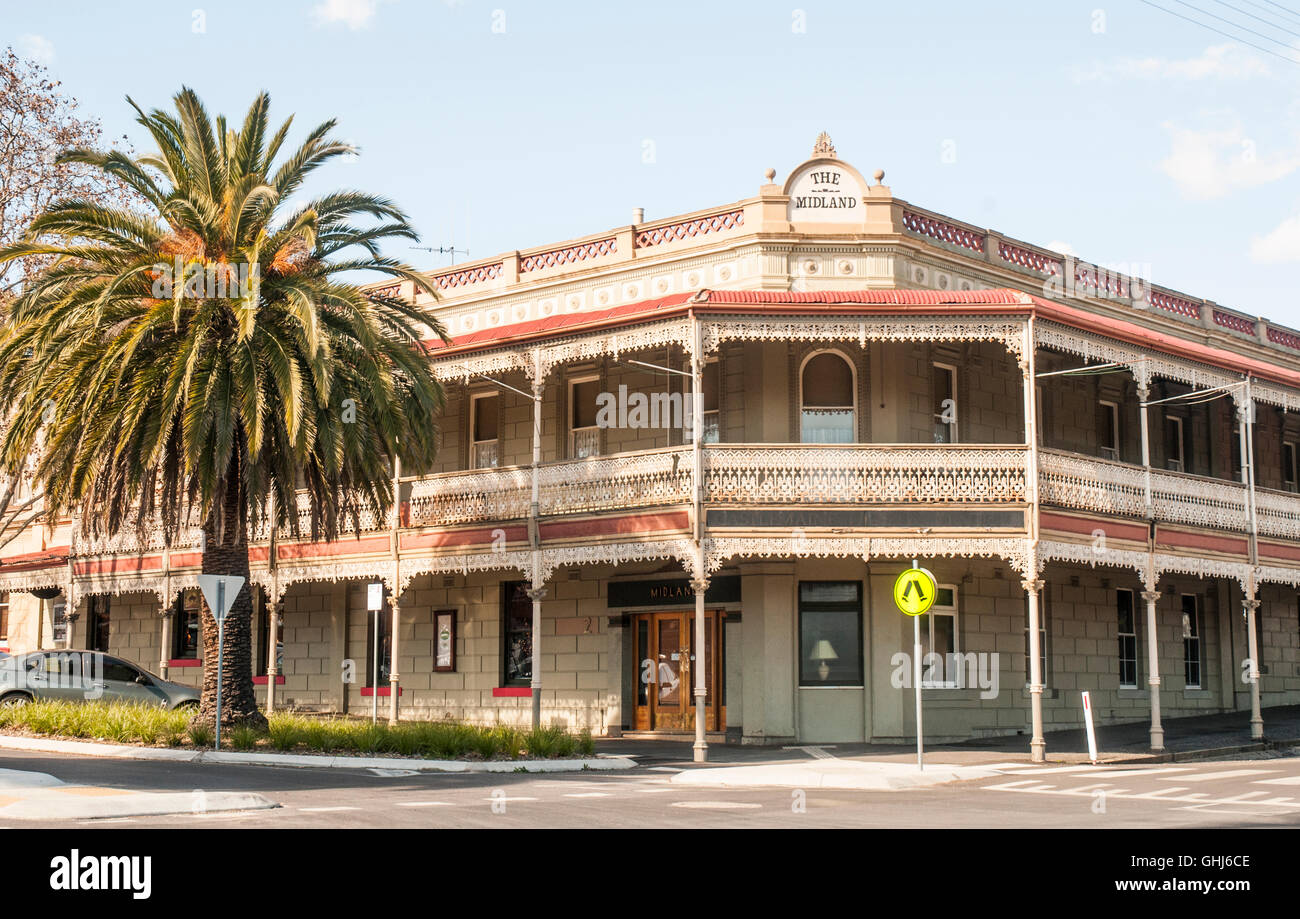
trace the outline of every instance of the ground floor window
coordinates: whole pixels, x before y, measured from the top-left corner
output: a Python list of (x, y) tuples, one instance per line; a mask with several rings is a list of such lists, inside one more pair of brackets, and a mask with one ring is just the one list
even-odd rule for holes
[(531, 684), (532, 672), (532, 601), (528, 594), (526, 582), (505, 582), (501, 589), (502, 603), (502, 686), (524, 687)]
[(111, 603), (110, 597), (106, 595), (92, 595), (88, 601), (89, 609), (87, 639), (87, 645), (90, 650), (107, 652), (109, 648)]
[[(257, 660), (255, 666), (255, 676), (268, 676), (270, 629), (270, 604), (266, 595), (259, 587), (258, 618), (259, 635)], [(283, 638), (277, 641), (276, 652), (276, 671), (278, 675), (283, 675)]]
[(66, 600), (62, 595), (52, 600), (52, 639), (58, 645), (65, 645), (68, 640), (68, 625)]
[(1201, 688), (1201, 674), (1202, 668), (1201, 655), (1200, 619), (1198, 596), (1184, 593), (1181, 598), (1182, 602), (1182, 631), (1184, 647), (1185, 688)]
[[(938, 586), (934, 604), (928, 612), (920, 617), (920, 626), (923, 655), (923, 688), (956, 688), (959, 664), (953, 664), (949, 655), (959, 654), (959, 643), (957, 623), (957, 590), (954, 585)], [(931, 653), (938, 656), (937, 662), (930, 657)]]
[(833, 582), (817, 581), (799, 583), (800, 679), (800, 686), (863, 686), (862, 582)]
[(1138, 676), (1138, 668), (1136, 622), (1133, 591), (1128, 589), (1118, 589), (1116, 593), (1118, 633), (1118, 667), (1119, 683), (1121, 688), (1137, 688)]
[(183, 591), (174, 604), (174, 625), (172, 655), (174, 659), (199, 659), (200, 623), (203, 602), (201, 591), (195, 587)]
[[(390, 683), (391, 666), (392, 614), (391, 606), (388, 602), (389, 591), (385, 587), (382, 592), (383, 598), (378, 611), (367, 611), (366, 688), (376, 688), (376, 675), (380, 689)], [(376, 641), (376, 624), (374, 617), (378, 617), (378, 655), (377, 672), (375, 665)]]
[(9, 617), (9, 592), (0, 592), (0, 641), (7, 641), (8, 637)]

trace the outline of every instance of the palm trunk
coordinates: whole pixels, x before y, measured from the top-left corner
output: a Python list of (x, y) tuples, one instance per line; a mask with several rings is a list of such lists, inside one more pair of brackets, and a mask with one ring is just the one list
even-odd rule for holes
[[(222, 702), (221, 723), (223, 728), (237, 723), (263, 729), (267, 727), (266, 717), (259, 711), (252, 681), (252, 651), (251, 630), (252, 608), (247, 539), (247, 518), (240, 510), (240, 499), (227, 501), (224, 540), (219, 532), (214, 513), (203, 526), (205, 544), (202, 560), (202, 573), (244, 577), (244, 584), (237, 595), (225, 621), (224, 654), (220, 663)], [(204, 654), (204, 672), (200, 709), (194, 720), (212, 727), (216, 722), (216, 703), (218, 668), (218, 634), (216, 622), (205, 604), (201, 619)], [(230, 491), (239, 492), (237, 485), (232, 482)]]

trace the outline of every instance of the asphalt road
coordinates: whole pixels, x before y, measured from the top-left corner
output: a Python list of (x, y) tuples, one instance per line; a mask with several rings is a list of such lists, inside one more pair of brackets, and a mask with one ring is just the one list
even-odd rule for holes
[[(0, 753), (0, 768), (48, 773), (65, 782), (137, 791), (242, 791), (263, 794), (281, 806), (264, 811), (41, 822), (41, 827), (537, 828), (753, 827), (814, 828), (1022, 827), (1027, 828), (1207, 828), (1300, 826), (1300, 756), (1261, 756), (1186, 763), (1112, 766), (1015, 766), (996, 776), (937, 787), (880, 792), (831, 789), (685, 787), (671, 782), (672, 775), (689, 764), (656, 764), (616, 773), (520, 774), (403, 774), (398, 760), (391, 771), (293, 768), (109, 760), (7, 751)], [(21, 829), (27, 822), (9, 818), (0, 829)]]

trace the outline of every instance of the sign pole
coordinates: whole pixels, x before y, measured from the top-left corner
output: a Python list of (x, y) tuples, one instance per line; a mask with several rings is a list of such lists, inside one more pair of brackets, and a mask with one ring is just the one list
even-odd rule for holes
[(372, 724), (377, 723), (379, 678), (379, 620), (380, 612), (376, 609), (372, 614), (374, 620), (373, 637), (372, 684)]
[(225, 576), (202, 574), (198, 576), (199, 586), (218, 629), (216, 705), (216, 715), (214, 739), (214, 749), (220, 750), (220, 731), (222, 707), (222, 680), (224, 660), (224, 622), (245, 581), (242, 576)]
[(923, 770), (922, 692), (921, 681), (922, 676), (921, 655), (920, 616), (912, 617), (914, 625), (914, 663), (915, 707), (917, 744), (917, 763), (919, 772)]
[[(915, 712), (917, 743), (917, 759), (918, 771), (923, 771), (923, 727), (921, 646), (920, 615), (912, 616), (914, 627), (914, 666)], [(919, 569), (918, 561), (913, 559), (913, 569)]]
[(380, 638), (380, 616), (383, 605), (383, 596), (384, 586), (382, 582), (368, 583), (367, 590), (367, 607), (374, 617), (373, 634), (373, 651), (370, 669), (372, 688), (372, 723), (377, 723), (379, 690), (380, 682), (379, 678)]
[(217, 608), (220, 613), (217, 619), (218, 633), (218, 647), (216, 705), (216, 711), (214, 749), (220, 751), (220, 728), (222, 705), (222, 676), (224, 657), (225, 585), (224, 581), (218, 581), (216, 585), (217, 597)]
[(913, 662), (913, 676), (915, 696), (915, 713), (918, 771), (924, 771), (923, 743), (922, 640), (920, 619), (934, 604), (938, 591), (937, 583), (932, 573), (920, 567), (917, 560), (913, 559), (911, 568), (900, 573), (894, 584), (893, 593), (896, 606), (902, 612), (912, 618), (914, 623)]

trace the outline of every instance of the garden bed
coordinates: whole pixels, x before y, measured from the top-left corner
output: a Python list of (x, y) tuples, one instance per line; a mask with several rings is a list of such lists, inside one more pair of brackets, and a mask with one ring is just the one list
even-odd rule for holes
[[(279, 712), (268, 715), (269, 731), (237, 726), (222, 731), (222, 748), (235, 751), (370, 756), (415, 757), (432, 759), (480, 761), (591, 757), (595, 745), (589, 733), (573, 734), (556, 727), (525, 729), (508, 726), (487, 727), (448, 721), (403, 721), (394, 726), (356, 719), (319, 717)], [(149, 747), (203, 750), (212, 748), (212, 730), (189, 722), (194, 710), (173, 710), (121, 703), (40, 701), (18, 706), (0, 706), (0, 734), (92, 740)]]

